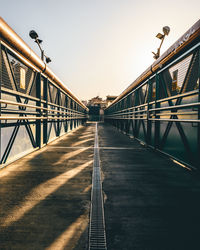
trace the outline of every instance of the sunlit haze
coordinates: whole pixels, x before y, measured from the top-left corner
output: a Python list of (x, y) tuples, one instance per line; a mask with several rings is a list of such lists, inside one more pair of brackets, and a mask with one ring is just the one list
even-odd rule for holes
[(35, 29), (43, 41), (42, 45), (46, 53), (53, 61), (48, 65), (54, 72), (66, 85), (72, 92), (82, 100), (87, 100), (98, 95), (104, 98), (107, 95), (118, 95), (140, 75), (154, 60), (151, 52), (156, 50), (160, 42), (155, 36), (158, 32), (162, 32), (162, 27), (167, 25), (171, 27), (171, 32), (164, 42), (161, 52), (162, 53), (170, 46), (199, 19), (200, 0), (170, 0), (166, 1), (150, 0), (148, 1), (136, 0), (42, 0), (24, 1), (26, 0), (0, 0), (1, 11), (1, 15), (4, 19), (27, 44), (39, 55), (40, 55), (37, 45), (29, 38), (29, 30)]

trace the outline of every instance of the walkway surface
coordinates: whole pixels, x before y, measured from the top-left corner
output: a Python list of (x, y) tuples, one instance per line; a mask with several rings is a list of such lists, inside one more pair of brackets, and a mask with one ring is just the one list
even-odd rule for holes
[(166, 158), (155, 153), (141, 145), (136, 141), (121, 133), (109, 126), (99, 125), (99, 143), (102, 148), (100, 151), (101, 162), (104, 176), (103, 189), (105, 193), (105, 217), (107, 240), (107, 246), (109, 250), (121, 249), (126, 250), (194, 250), (200, 249), (199, 231), (200, 225), (200, 176), (182, 168)]
[(90, 195), (93, 160), (93, 150), (95, 125), (93, 124), (80, 128), (45, 147), (40, 151), (35, 152), (14, 163), (0, 171), (0, 249), (37, 250), (47, 249), (51, 250), (68, 249), (87, 249), (87, 244), (90, 202)]
[[(167, 159), (142, 146), (138, 142), (119, 132), (111, 126), (99, 122), (98, 130), (100, 157), (102, 173), (107, 250), (180, 250), (185, 249), (192, 250), (200, 249), (199, 231), (200, 219), (200, 177), (197, 173), (186, 170)], [(94, 151), (95, 123), (89, 123), (85, 126), (80, 128), (45, 147), (40, 151), (35, 152), (8, 166), (0, 171), (0, 249), (35, 250), (45, 249), (50, 250), (69, 249), (88, 249), (88, 231), (92, 176)]]

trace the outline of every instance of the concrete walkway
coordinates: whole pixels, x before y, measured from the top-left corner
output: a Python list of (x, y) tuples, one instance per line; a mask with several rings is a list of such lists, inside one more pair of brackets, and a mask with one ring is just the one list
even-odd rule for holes
[(90, 197), (91, 182), (93, 161), (94, 127), (95, 124), (85, 126), (63, 137), (59, 140), (45, 147), (40, 151), (35, 152), (19, 160), (0, 171), (0, 249), (37, 250), (47, 249), (51, 250), (68, 249), (87, 249)]
[[(200, 177), (196, 173), (186, 170), (163, 157), (142, 146), (138, 142), (119, 132), (111, 126), (99, 123), (98, 127), (100, 158), (102, 170), (107, 249), (112, 250), (181, 250), (185, 249), (194, 250), (200, 249), (199, 233), (200, 221)], [(88, 231), (94, 149), (95, 123), (89, 123), (84, 127), (80, 128), (45, 147), (40, 151), (35, 152), (8, 166), (0, 171), (0, 250), (33, 250), (88, 249)]]
[(200, 242), (199, 238), (200, 226), (200, 176), (182, 168), (171, 161), (145, 148), (136, 141), (121, 133), (107, 125), (99, 125), (99, 143), (101, 148), (100, 153), (101, 163), (103, 170), (104, 177), (103, 188), (105, 195), (105, 217), (107, 241), (108, 250), (184, 250), (195, 250), (200, 249)]

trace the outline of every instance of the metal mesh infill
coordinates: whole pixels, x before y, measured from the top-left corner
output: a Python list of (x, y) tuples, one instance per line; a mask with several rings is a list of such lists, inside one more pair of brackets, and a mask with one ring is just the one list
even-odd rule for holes
[(104, 215), (103, 199), (102, 190), (101, 176), (100, 165), (99, 149), (98, 140), (98, 126), (96, 122), (95, 140), (94, 151), (93, 177), (92, 180), (92, 186), (91, 203), (90, 218), (89, 239), (89, 250), (92, 250), (107, 249), (106, 242), (105, 228)]

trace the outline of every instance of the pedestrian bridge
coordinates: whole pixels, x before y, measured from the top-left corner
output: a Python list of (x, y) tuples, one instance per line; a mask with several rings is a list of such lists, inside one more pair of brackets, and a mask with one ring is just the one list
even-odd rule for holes
[(1, 52), (0, 63), (1, 74), (0, 79), (0, 167), (0, 249), (146, 249), (200, 249), (199, 237), (200, 181), (199, 177), (200, 159), (200, 93), (199, 89), (200, 73), (200, 20), (195, 24), (120, 95), (105, 111), (104, 122), (87, 122), (88, 109), (40, 59), (1, 18), (0, 23), (0, 48)]

